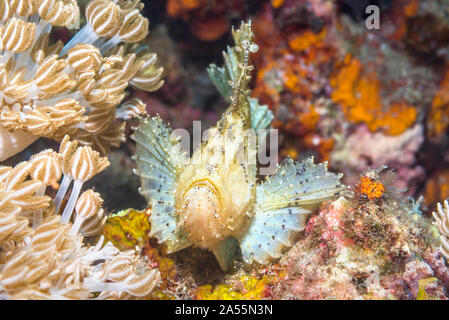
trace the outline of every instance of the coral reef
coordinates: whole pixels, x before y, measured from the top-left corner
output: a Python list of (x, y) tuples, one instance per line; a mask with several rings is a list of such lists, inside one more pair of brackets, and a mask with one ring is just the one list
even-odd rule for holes
[[(319, 161), (328, 160), (334, 145), (334, 138), (329, 132), (335, 130), (338, 125), (329, 115), (333, 113), (330, 107), (330, 87), (328, 83), (330, 75), (330, 66), (334, 63), (336, 51), (332, 43), (332, 36), (324, 26), (319, 30), (302, 28), (294, 23), (284, 25), (283, 21), (297, 21), (281, 16), (285, 14), (293, 15), (297, 13), (307, 21), (316, 17), (310, 11), (310, 18), (306, 18), (309, 11), (304, 1), (288, 1), (282, 5), (281, 9), (275, 11), (267, 3), (254, 21), (255, 37), (261, 48), (260, 53), (255, 59), (256, 78), (253, 96), (259, 99), (261, 103), (267, 104), (274, 113), (275, 117), (273, 126), (281, 131), (286, 147), (280, 153), (285, 156), (289, 155), (296, 159), (303, 158), (298, 154), (314, 154)], [(326, 127), (322, 126), (325, 121)]]
[(400, 134), (413, 125), (417, 117), (417, 111), (412, 107), (403, 102), (392, 103), (386, 111), (381, 102), (380, 93), (381, 88), (379, 80), (375, 74), (370, 73), (366, 74), (362, 74), (362, 66), (360, 62), (348, 55), (342, 62), (341, 66), (337, 68), (336, 75), (330, 79), (330, 83), (333, 87), (333, 91), (331, 97), (333, 101), (342, 105), (343, 112), (349, 121), (357, 123), (364, 122), (373, 133), (381, 129), (389, 135), (396, 135)]
[[(363, 299), (449, 299), (449, 107), (449, 20), (447, 16), (448, 0), (351, 1), (347, 0), (155, 0), (148, 3), (138, 0), (0, 0), (0, 229), (0, 299)], [(368, 25), (367, 4), (375, 4), (380, 10), (379, 27)], [(264, 152), (274, 162), (267, 164), (257, 157)], [(201, 119), (200, 133), (194, 123)]]
[[(443, 3), (431, 0), (427, 5), (422, 1), (403, 0), (381, 4), (382, 20), (380, 29), (370, 30), (365, 26), (364, 3), (345, 1), (272, 1), (263, 5), (254, 19), (255, 37), (261, 48), (255, 64), (257, 76), (254, 86), (253, 96), (269, 106), (275, 116), (273, 125), (280, 130), (280, 156), (302, 159), (312, 154), (320, 160), (329, 160), (331, 168), (345, 173), (345, 183), (355, 183), (361, 171), (386, 165), (400, 172), (395, 184), (398, 188), (409, 188), (408, 194), (417, 195), (425, 190), (423, 183), (428, 174), (433, 172), (433, 189), (445, 189), (443, 185), (436, 185), (437, 176), (447, 168), (447, 156), (439, 162), (426, 159), (418, 153), (424, 148), (433, 153), (438, 153), (446, 148), (445, 95), (447, 57), (444, 38), (447, 22), (441, 14)], [(431, 207), (444, 199), (443, 195), (425, 201)], [(395, 159), (381, 159), (380, 154), (401, 154)], [(384, 153), (379, 150), (385, 144), (376, 139), (384, 140), (392, 149)], [(362, 154), (352, 153), (355, 149), (366, 147)], [(423, 52), (433, 57), (428, 59), (422, 57)], [(425, 25), (424, 29), (415, 27), (421, 23)], [(406, 156), (402, 157), (404, 148)]]
[[(351, 200), (340, 198), (322, 209), (318, 215), (311, 218), (307, 225), (304, 237), (282, 258), (281, 264), (287, 271), (287, 280), (275, 289), (275, 298), (290, 299), (406, 299), (429, 298), (447, 299), (447, 267), (441, 259), (441, 253), (435, 245), (438, 240), (432, 231), (432, 227), (420, 213), (415, 213), (405, 209), (408, 205), (399, 201), (387, 190), (380, 189), (378, 183), (383, 183), (377, 178), (375, 186), (379, 192), (370, 191), (367, 196), (364, 188), (369, 186), (359, 187), (355, 198)], [(360, 185), (366, 185), (367, 178), (372, 179), (375, 173), (371, 172), (361, 177)], [(375, 183), (371, 180), (369, 188)]]

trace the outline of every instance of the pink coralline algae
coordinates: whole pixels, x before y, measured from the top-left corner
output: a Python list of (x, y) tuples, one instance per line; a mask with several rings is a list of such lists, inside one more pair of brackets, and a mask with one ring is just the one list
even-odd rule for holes
[(438, 251), (426, 250), (423, 255), (423, 257), (427, 264), (431, 267), (433, 271), (435, 276), (443, 283), (445, 287), (449, 287), (449, 269), (446, 264), (444, 259), (443, 256), (440, 251)]
[(328, 210), (325, 215), (322, 211), (320, 215), (312, 217), (307, 225), (306, 229), (306, 233), (310, 234), (313, 232), (319, 230), (314, 230), (317, 226), (317, 222), (321, 219), (327, 227), (321, 230), (321, 238), (322, 242), (318, 245), (325, 246), (325, 243), (329, 241), (333, 241), (340, 245), (345, 245), (345, 241), (343, 239), (343, 232), (344, 226), (342, 218), (344, 211), (344, 201), (336, 201), (329, 205)]
[(287, 276), (273, 291), (274, 298), (283, 299), (447, 299), (448, 278), (449, 272), (435, 243), (436, 239), (432, 234), (432, 227), (423, 216), (416, 220), (416, 215), (406, 210), (407, 204), (403, 203), (399, 205), (397, 199), (388, 193), (380, 199), (341, 198), (323, 207), (317, 215), (309, 219), (303, 236), (288, 252), (281, 260), (281, 266), (287, 270)]
[[(413, 296), (415, 297), (418, 295), (419, 289), (420, 280), (433, 277), (434, 273), (429, 265), (423, 261), (414, 260), (407, 263), (405, 267), (405, 271), (403, 275), (403, 279), (407, 285), (410, 289)], [(442, 291), (435, 281), (427, 285), (426, 288), (427, 293), (431, 296), (438, 294), (438, 298), (447, 298)]]
[[(380, 167), (386, 165), (395, 170), (396, 174), (395, 180), (392, 182), (392, 186), (401, 189), (411, 186), (424, 179), (424, 168), (417, 164), (417, 153), (423, 143), (424, 139), (423, 129), (421, 125), (417, 124), (403, 133), (397, 136), (392, 136), (386, 135), (380, 132), (373, 133), (364, 125), (358, 126), (353, 133), (349, 136), (344, 144), (344, 148), (335, 151), (332, 155), (332, 160), (334, 164), (344, 170), (346, 177), (346, 182), (354, 183), (358, 177), (360, 172), (366, 170)], [(417, 190), (410, 190), (411, 193)]]
[(326, 0), (310, 0), (310, 6), (314, 14), (318, 17), (330, 19), (334, 10), (334, 4), (332, 1)]

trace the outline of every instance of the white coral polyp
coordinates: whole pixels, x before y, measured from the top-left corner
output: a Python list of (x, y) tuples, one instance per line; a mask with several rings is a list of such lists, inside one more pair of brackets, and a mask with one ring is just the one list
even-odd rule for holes
[[(148, 35), (148, 20), (140, 14), (143, 4), (138, 1), (130, 2), (107, 0), (92, 0), (86, 8), (87, 24), (64, 46), (61, 41), (51, 44), (49, 38), (53, 26), (71, 27), (79, 22), (79, 9), (76, 0), (42, 0), (32, 1), (2, 0), (0, 4), (0, 111), (0, 137), (4, 142), (0, 150), (0, 160), (4, 160), (22, 150), (39, 137), (47, 137), (60, 141), (65, 134), (105, 154), (111, 146), (117, 147), (124, 139), (124, 124), (116, 119), (128, 119), (146, 112), (141, 102), (131, 104), (134, 108), (117, 108), (123, 101), (126, 95), (125, 91), (129, 85), (148, 91), (156, 90), (164, 83), (161, 79), (162, 68), (155, 68), (155, 55), (147, 53), (135, 46), (129, 48), (121, 45), (123, 43), (136, 43), (141, 41)], [(10, 138), (4, 131), (14, 133)]]

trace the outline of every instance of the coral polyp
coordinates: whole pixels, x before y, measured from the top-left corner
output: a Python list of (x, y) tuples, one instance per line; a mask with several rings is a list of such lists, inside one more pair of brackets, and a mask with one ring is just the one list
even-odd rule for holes
[(235, 46), (224, 53), (225, 67), (220, 68), (212, 64), (208, 71), (211, 78), (230, 105), (215, 127), (211, 129), (208, 138), (189, 158), (181, 152), (180, 139), (174, 138), (170, 130), (159, 117), (142, 119), (133, 136), (137, 144), (136, 155), (137, 169), (135, 173), (140, 177), (141, 185), (140, 193), (147, 199), (152, 209), (150, 220), (152, 227), (150, 234), (167, 245), (169, 252), (174, 252), (192, 245), (212, 251), (223, 269), (229, 269), (238, 243), (242, 252), (243, 260), (247, 263), (257, 262), (263, 264), (280, 257), (282, 250), (291, 245), (294, 238), (303, 228), (311, 209), (323, 201), (333, 199), (347, 188), (340, 183), (341, 175), (328, 172), (325, 164), (314, 164), (312, 159), (296, 163), (289, 159), (277, 169), (276, 173), (261, 183), (257, 183), (257, 145), (250, 135), (269, 127), (273, 116), (266, 106), (259, 105), (255, 99), (249, 98), (251, 91), (248, 87), (252, 69), (249, 61), (250, 53), (259, 49), (252, 39), (251, 23), (243, 23), (239, 29), (233, 31)]
[[(59, 214), (59, 205), (64, 194), (59, 193), (55, 198), (45, 195), (46, 190), (55, 185), (68, 172), (83, 174), (83, 180), (88, 180), (108, 166), (110, 162), (87, 146), (78, 146), (77, 141), (70, 141), (66, 135), (58, 152), (47, 150), (35, 155), (28, 161), (23, 161), (14, 167), (0, 166), (0, 241), (1, 251), (0, 298), (19, 299), (112, 299), (148, 296), (160, 280), (160, 273), (152, 268), (148, 268), (134, 249), (121, 252), (101, 236), (93, 247), (83, 241), (85, 236), (94, 236), (101, 233), (106, 220), (102, 206), (103, 200), (99, 194), (90, 189), (80, 195), (80, 189), (76, 188), (71, 192), (69, 203), (65, 207), (62, 218)], [(73, 223), (69, 220), (75, 206), (76, 216)]]
[(157, 56), (138, 44), (148, 35), (148, 20), (140, 14), (144, 4), (138, 1), (91, 0), (86, 7), (87, 24), (65, 45), (60, 41), (50, 43), (51, 32), (54, 27), (75, 28), (80, 22), (80, 11), (76, 1), (12, 0), (1, 0), (0, 8), (0, 160), (4, 160), (17, 153), (41, 136), (61, 141), (65, 134), (69, 134), (81, 143), (92, 147), (106, 155), (111, 146), (118, 147), (124, 140), (125, 123), (116, 119), (127, 120), (145, 112), (145, 106), (140, 100), (132, 99), (123, 103), (128, 86), (147, 91), (157, 90), (163, 83), (161, 79), (162, 69), (155, 66)]

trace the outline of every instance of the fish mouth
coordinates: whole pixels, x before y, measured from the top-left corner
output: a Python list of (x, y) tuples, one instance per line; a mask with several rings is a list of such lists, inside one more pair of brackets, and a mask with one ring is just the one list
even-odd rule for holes
[(182, 197), (184, 197), (186, 193), (190, 190), (195, 187), (206, 187), (210, 189), (212, 191), (219, 201), (221, 206), (221, 201), (222, 197), (220, 192), (218, 188), (210, 179), (206, 178), (198, 180), (197, 180), (190, 184), (188, 188), (186, 188), (182, 195)]

